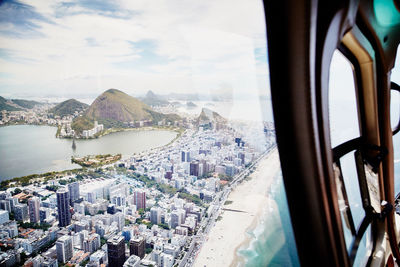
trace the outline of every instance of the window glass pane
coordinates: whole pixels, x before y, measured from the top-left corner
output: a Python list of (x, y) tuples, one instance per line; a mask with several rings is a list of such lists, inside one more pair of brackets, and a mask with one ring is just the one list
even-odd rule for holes
[(357, 105), (355, 87), (352, 67), (349, 61), (338, 51), (336, 51), (333, 56), (330, 69), (329, 88), (329, 105), (331, 137), (331, 144), (332, 148), (344, 142), (354, 138), (359, 137), (360, 133), (358, 119)]
[(372, 252), (372, 239), (371, 226), (368, 226), (368, 227), (365, 233), (360, 242), (360, 245), (356, 255), (356, 257), (354, 261), (353, 266), (366, 266), (367, 263)]
[(358, 180), (357, 170), (354, 157), (354, 153), (349, 153), (344, 156), (340, 160), (342, 171), (344, 181), (349, 203), (353, 218), (356, 229), (358, 229), (361, 222), (365, 215), (364, 208), (363, 210)]
[[(400, 192), (400, 134), (396, 134), (393, 138), (394, 157), (395, 179), (395, 195), (399, 194)], [(400, 85), (400, 47), (398, 47), (397, 55), (394, 68), (392, 71), (391, 80), (396, 83)], [(390, 107), (394, 110), (391, 110), (391, 114), (399, 114), (398, 108), (400, 105), (399, 97), (396, 97), (390, 101), (396, 102)], [(392, 125), (396, 124), (396, 115), (391, 116), (391, 121), (393, 121)], [(396, 96), (399, 94), (397, 93), (396, 92)], [(398, 116), (397, 119), (399, 118)]]
[[(331, 142), (332, 148), (352, 139), (360, 136), (355, 85), (352, 67), (350, 63), (339, 51), (335, 51), (332, 60), (330, 69), (329, 92), (329, 111), (331, 138)], [(343, 156), (340, 160), (340, 172), (338, 168), (334, 169), (337, 177), (336, 180), (341, 182), (338, 186), (339, 206), (340, 207), (345, 239), (348, 251), (350, 252), (354, 237), (351, 229), (357, 230), (361, 222), (365, 215), (362, 205), (357, 172), (354, 155), (354, 151)], [(344, 184), (338, 178), (341, 173)], [(347, 211), (349, 207), (351, 214)]]
[[(110, 266), (122, 266), (127, 250), (131, 255), (130, 264), (143, 260), (149, 266), (184, 266), (228, 266), (239, 262), (245, 266), (269, 265), (299, 266), (276, 146), (269, 85), (265, 21), (262, 1), (151, 1), (73, 2), (65, 3), (34, 1), (27, 4), (22, 1), (1, 1), (0, 9), (0, 121), (0, 163), (0, 208), (9, 212), (10, 235), (31, 234), (29, 228), (45, 228), (48, 232), (38, 248), (22, 244), (23, 255), (39, 255), (34, 260), (21, 255), (23, 262), (57, 261), (48, 256), (48, 244), (57, 246), (57, 260), (65, 264), (78, 265), (90, 260), (96, 266), (106, 257)], [(42, 236), (42, 229), (34, 229), (32, 236)], [(20, 228), (14, 231), (15, 221), (20, 221)]]

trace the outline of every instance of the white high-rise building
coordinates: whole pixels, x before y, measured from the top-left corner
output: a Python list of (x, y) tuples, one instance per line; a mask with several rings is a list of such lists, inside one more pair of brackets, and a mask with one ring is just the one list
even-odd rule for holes
[(70, 259), (72, 258), (73, 254), (73, 244), (72, 237), (70, 236), (65, 235), (61, 237), (56, 241), (57, 260), (60, 262), (65, 263)]
[(79, 188), (79, 183), (77, 182), (72, 183), (68, 184), (68, 188), (70, 196), (70, 205), (73, 206), (73, 202), (78, 199), (79, 199), (79, 193), (80, 195)]
[(37, 197), (33, 197), (28, 200), (28, 205), (30, 222), (33, 223), (39, 223), (40, 221), (40, 199)]
[(150, 217), (151, 223), (156, 224), (160, 224), (161, 222), (161, 209), (157, 207), (152, 207), (150, 210)]
[(3, 224), (9, 221), (9, 212), (6, 210), (0, 210), (0, 224)]

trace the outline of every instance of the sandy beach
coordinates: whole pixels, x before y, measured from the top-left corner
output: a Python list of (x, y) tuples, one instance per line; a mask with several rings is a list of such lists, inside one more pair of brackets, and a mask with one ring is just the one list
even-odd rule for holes
[(232, 203), (224, 206), (225, 209), (239, 210), (243, 212), (225, 210), (221, 213), (222, 219), (217, 222), (208, 235), (208, 240), (206, 241), (196, 259), (194, 266), (198, 267), (227, 266), (237, 266), (240, 260), (236, 255), (237, 250), (242, 246), (249, 243), (249, 237), (246, 233), (247, 230), (255, 227), (266, 206), (274, 205), (268, 197), (268, 191), (279, 169), (279, 159), (277, 150), (275, 149), (259, 162), (257, 168), (251, 175), (251, 179), (243, 182), (234, 189), (227, 198), (227, 201), (232, 201)]

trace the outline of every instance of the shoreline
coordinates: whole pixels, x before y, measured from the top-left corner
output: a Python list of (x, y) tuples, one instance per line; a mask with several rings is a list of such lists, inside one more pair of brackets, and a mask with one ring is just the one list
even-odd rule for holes
[[(133, 128), (111, 128), (104, 131), (104, 132), (97, 136), (88, 138), (76, 137), (75, 136), (75, 140), (88, 140), (97, 139), (101, 137), (115, 133), (129, 131), (164, 131), (162, 130), (169, 131), (173, 131), (177, 133), (177, 136), (179, 136), (186, 130), (183, 128), (178, 127), (156, 126), (145, 126), (147, 127)], [(0, 124), (0, 127), (15, 126), (22, 126), (26, 125), (33, 126), (44, 126), (53, 127), (58, 129), (60, 127), (57, 125), (55, 125), (43, 123), (15, 123), (11, 124)], [(57, 139), (74, 139), (74, 138), (69, 136), (67, 137), (61, 137), (57, 136), (57, 131), (55, 135)]]
[(195, 261), (194, 266), (237, 266), (245, 263), (245, 259), (236, 253), (243, 248), (248, 248), (251, 244), (252, 236), (248, 233), (254, 230), (265, 215), (265, 209), (269, 207), (272, 200), (268, 195), (269, 191), (279, 169), (279, 158), (277, 149), (275, 148), (263, 159), (259, 162), (255, 171), (250, 175), (251, 179), (243, 182), (231, 191), (226, 201), (233, 201), (228, 205), (224, 205), (223, 208), (228, 208), (234, 210), (239, 210), (244, 212), (233, 212), (226, 210), (221, 211), (221, 220), (217, 221), (207, 236), (207, 240), (203, 245)]
[[(113, 128), (107, 129), (98, 135), (91, 137), (86, 138), (82, 137), (75, 137), (75, 141), (76, 140), (91, 140), (95, 139), (115, 133), (130, 131), (171, 131), (175, 132), (179, 135), (183, 133), (185, 129), (177, 127), (165, 127), (149, 126), (145, 126), (147, 127), (133, 128)], [(61, 139), (74, 139), (74, 137), (69, 136), (65, 137), (59, 137), (56, 133), (56, 138)]]
[[(29, 183), (29, 184), (33, 183), (38, 179), (55, 176), (62, 175), (72, 172), (79, 172), (84, 171), (89, 168), (98, 168), (108, 164), (90, 167), (85, 166), (81, 166), (75, 162), (75, 164), (79, 165), (79, 167), (71, 169), (67, 169), (58, 171), (53, 171), (51, 170), (46, 172), (40, 173), (33, 173), (22, 176), (11, 177), (0, 180), (0, 184), (5, 185), (13, 182), (17, 183)], [(176, 136), (172, 140), (167, 143), (163, 145), (144, 150), (139, 153), (151, 153), (153, 149), (161, 149), (167, 147), (173, 143), (181, 137), (185, 130), (181, 128), (170, 129), (166, 128), (154, 127), (145, 127), (141, 128), (131, 128), (123, 129), (123, 131), (132, 131), (130, 130), (139, 131), (168, 131), (175, 132)], [(121, 158), (118, 160), (123, 160), (129, 157), (135, 156), (132, 154), (122, 155), (121, 153)], [(54, 127), (46, 124), (37, 125), (38, 126), (45, 126)], [(20, 125), (32, 125), (37, 126), (32, 124), (17, 124)], [(60, 138), (54, 137), (60, 139), (73, 139), (71, 138)], [(82, 157), (89, 156), (97, 156), (95, 155), (85, 155)], [(76, 139), (79, 140), (92, 140), (90, 139)], [(112, 132), (108, 134), (116, 133), (117, 132)], [(9, 126), (15, 126), (13, 125), (6, 125)]]

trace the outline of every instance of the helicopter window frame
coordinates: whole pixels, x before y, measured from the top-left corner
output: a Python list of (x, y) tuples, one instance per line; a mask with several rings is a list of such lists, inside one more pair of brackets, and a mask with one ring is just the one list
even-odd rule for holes
[[(344, 208), (340, 213), (342, 224), (346, 224), (348, 230), (351, 234), (350, 238), (346, 236), (345, 232), (346, 226), (343, 225), (343, 233), (348, 249), (348, 254), (351, 265), (358, 261), (360, 254), (364, 252), (364, 258), (370, 262), (374, 245), (375, 235), (374, 213), (371, 208), (371, 198), (366, 178), (366, 169), (370, 168), (374, 169), (377, 176), (378, 174), (376, 168), (373, 168), (368, 164), (367, 149), (381, 149), (378, 147), (369, 147), (364, 143), (363, 136), (363, 130), (362, 119), (365, 115), (362, 104), (363, 94), (362, 89), (362, 84), (361, 69), (359, 63), (354, 55), (342, 44), (337, 48), (342, 56), (346, 58), (348, 62), (351, 66), (353, 71), (353, 76), (356, 98), (355, 103), (357, 107), (357, 118), (360, 136), (343, 142), (332, 148), (333, 160), (333, 166), (335, 179), (337, 186), (337, 194), (343, 198)], [(354, 220), (353, 214), (350, 208), (348, 194), (344, 180), (341, 159), (351, 153), (353, 153), (357, 176), (357, 181), (359, 188), (359, 192), (362, 203), (362, 208), (364, 211), (360, 224), (356, 227)], [(360, 246), (365, 239), (365, 251), (360, 250)], [(330, 130), (331, 128), (331, 119), (330, 121)]]

